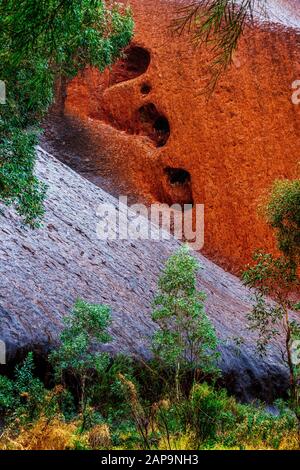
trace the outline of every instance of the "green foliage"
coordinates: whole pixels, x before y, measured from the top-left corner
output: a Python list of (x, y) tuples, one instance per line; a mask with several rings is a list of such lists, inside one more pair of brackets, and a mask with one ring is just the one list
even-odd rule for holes
[[(136, 362), (124, 355), (112, 359), (105, 353), (99, 353), (99, 346), (111, 340), (107, 330), (111, 323), (110, 307), (78, 300), (70, 314), (66, 317), (60, 345), (49, 357), (59, 384), (49, 391), (34, 374), (34, 364), (32, 352), (16, 370), (14, 381), (0, 376), (0, 411), (5, 418), (6, 428), (0, 439), (0, 449), (23, 445), (30, 448), (42, 448), (45, 433), (45, 446), (63, 448), (89, 449), (94, 448), (182, 450), (204, 449), (299, 449), (296, 397), (289, 401), (290, 409), (284, 402), (276, 403), (276, 413), (270, 415), (264, 404), (250, 405), (240, 404), (224, 390), (199, 380), (205, 374), (216, 374), (216, 352), (217, 342), (215, 333), (205, 314), (203, 305), (204, 295), (197, 290), (196, 277), (199, 267), (197, 261), (184, 246), (169, 259), (159, 281), (159, 292), (155, 300), (154, 318), (160, 328), (154, 336), (154, 350), (158, 359), (147, 364)], [(263, 293), (272, 294), (274, 289), (278, 296), (280, 318), (274, 310), (272, 327), (277, 328), (277, 321), (289, 321), (283, 324), (292, 338), (300, 338), (300, 327), (287, 316), (284, 292), (289, 289), (293, 271), (289, 264), (260, 252), (255, 260), (257, 264), (249, 268), (245, 278), (249, 286), (256, 287), (263, 300)], [(175, 374), (176, 398), (166, 387), (156, 382), (168, 382), (170, 369)], [(265, 317), (252, 318), (256, 328), (266, 328), (270, 314)], [(73, 393), (77, 396), (81, 409), (74, 408)], [(161, 333), (166, 331), (168, 338), (173, 338), (170, 344)], [(293, 380), (297, 379), (297, 370), (293, 369)], [(194, 375), (199, 368), (204, 374)], [(183, 385), (189, 392), (183, 395)]]
[(35, 375), (35, 367), (32, 353), (30, 352), (22, 364), (16, 367), (14, 380), (11, 380), (3, 376), (0, 376), (0, 408), (1, 412), (10, 417), (10, 421), (13, 421), (17, 419), (19, 424), (22, 424), (34, 421), (40, 414), (45, 398), (46, 391), (42, 383)]
[[(282, 331), (281, 327), (287, 320), (286, 316), (289, 308), (293, 308), (294, 304), (288, 295), (298, 286), (299, 282), (295, 264), (284, 257), (274, 257), (274, 255), (258, 252), (253, 255), (254, 264), (248, 266), (242, 277), (244, 284), (254, 290), (254, 307), (247, 317), (249, 324), (249, 328), (259, 333), (258, 344), (258, 349), (261, 354), (265, 354), (267, 346), (273, 337), (280, 335)], [(272, 303), (266, 299), (266, 296), (271, 296), (276, 302)], [(291, 342), (295, 339), (292, 334), (290, 341)], [(288, 321), (287, 327), (291, 326), (291, 322)]]
[(222, 413), (223, 419), (223, 429), (221, 433), (219, 430), (219, 435), (216, 441), (217, 445), (221, 443), (224, 448), (249, 449), (255, 448), (278, 449), (281, 445), (285, 446), (284, 441), (289, 432), (296, 441), (293, 445), (297, 445), (297, 422), (293, 413), (285, 406), (280, 410), (276, 410), (276, 413), (272, 414), (267, 411), (264, 404), (260, 404), (259, 406), (240, 404), (233, 399), (224, 395), (224, 405)]
[(212, 50), (214, 59), (211, 66), (211, 78), (208, 89), (210, 92), (213, 91), (221, 75), (228, 67), (232, 63), (233, 55), (237, 48), (240, 39), (246, 26), (253, 21), (253, 13), (255, 12), (265, 16), (265, 0), (244, 0), (237, 2), (230, 0), (196, 0), (178, 9), (177, 16), (174, 20), (172, 26), (176, 33), (181, 34), (186, 30), (192, 37), (193, 41), (197, 46), (205, 44), (210, 46)]
[(267, 220), (271, 227), (275, 229), (279, 249), (291, 260), (299, 264), (300, 262), (300, 180), (279, 180), (274, 183), (272, 190), (265, 208), (265, 212)]
[(42, 413), (43, 417), (49, 420), (53, 419), (58, 416), (66, 422), (69, 422), (76, 418), (77, 414), (77, 407), (76, 407), (73, 395), (70, 390), (59, 385), (55, 387), (51, 390), (47, 392), (43, 406)]
[(67, 81), (87, 65), (92, 65), (102, 70), (116, 59), (132, 37), (133, 25), (130, 11), (116, 3), (106, 6), (106, 2), (99, 0), (69, 0), (65, 2), (54, 0), (46, 2), (42, 0), (0, 0), (0, 79), (6, 83), (6, 104), (0, 106), (0, 202), (15, 205), (18, 212), (31, 227), (38, 226), (43, 215), (43, 202), (45, 195), (45, 187), (34, 177), (34, 166), (35, 158), (34, 147), (36, 143), (37, 126), (53, 101), (54, 95), (54, 83), (60, 78)]
[(158, 283), (159, 291), (154, 301), (154, 309), (152, 317), (159, 327), (158, 331), (153, 335), (153, 351), (155, 356), (165, 368), (170, 368), (176, 370), (176, 383), (182, 373), (199, 369), (205, 374), (213, 374), (217, 372), (216, 359), (217, 337), (214, 329), (205, 312), (203, 303), (205, 298), (205, 293), (197, 291), (196, 280), (196, 275), (200, 268), (198, 261), (190, 255), (187, 247), (183, 247), (169, 258)]
[[(259, 353), (263, 355), (266, 353), (266, 349), (271, 340), (282, 333), (282, 327), (287, 321), (286, 316), (288, 308), (293, 308), (294, 304), (288, 296), (299, 283), (295, 264), (289, 260), (283, 257), (274, 257), (273, 255), (264, 253), (260, 251), (253, 255), (254, 264), (248, 266), (242, 277), (244, 284), (254, 290), (254, 305), (252, 310), (247, 316), (248, 323), (251, 330), (257, 331), (259, 335), (257, 345)], [(275, 302), (271, 303), (265, 296), (271, 296)], [(290, 339), (290, 346), (294, 339), (293, 334)]]
[[(250, 329), (258, 332), (257, 348), (260, 355), (265, 355), (271, 340), (277, 336), (283, 336), (283, 345), (281, 353), (284, 365), (288, 365), (290, 377), (290, 390), (291, 406), (300, 420), (300, 391), (299, 387), (300, 379), (300, 374), (299, 365), (294, 362), (293, 357), (293, 348), (294, 342), (299, 340), (300, 336), (300, 324), (290, 318), (290, 311), (294, 306), (291, 295), (299, 284), (296, 265), (294, 261), (283, 256), (278, 257), (258, 251), (254, 256), (254, 266), (248, 266), (247, 270), (243, 275), (243, 283), (254, 290), (254, 305), (252, 310), (247, 316), (248, 324)], [(266, 295), (272, 297), (273, 302), (266, 298)]]
[[(291, 319), (290, 309), (298, 310), (299, 306), (293, 299), (294, 294), (299, 287), (298, 269), (300, 260), (300, 180), (291, 181), (282, 180), (275, 182), (264, 208), (266, 219), (269, 225), (275, 229), (278, 245), (282, 254), (278, 258), (260, 251), (254, 255), (254, 264), (248, 266), (246, 271), (243, 275), (244, 284), (254, 290), (254, 306), (248, 316), (249, 328), (258, 332), (257, 348), (260, 354), (264, 355), (271, 340), (277, 336), (282, 336), (284, 346), (281, 352), (284, 365), (288, 365), (290, 378), (290, 404), (300, 424), (300, 368), (295, 356), (295, 346), (300, 341), (300, 323)], [(271, 297), (274, 302), (270, 302), (265, 296)]]
[[(0, 376), (0, 400), (1, 412), (9, 416), (8, 425), (4, 433), (4, 441), (8, 434), (10, 447), (19, 434), (20, 442), (30, 442), (33, 450), (35, 438), (41, 447), (45, 433), (45, 447), (50, 438), (54, 440), (51, 446), (56, 445), (60, 446), (60, 435), (63, 443), (65, 438), (63, 431), (68, 429), (69, 441), (75, 449), (90, 449), (90, 435), (100, 442), (97, 436), (101, 429), (107, 429), (106, 433), (111, 439), (105, 439), (101, 448), (118, 449), (158, 449), (167, 450), (219, 449), (298, 449), (297, 432), (297, 422), (294, 414), (283, 401), (275, 403), (276, 411), (272, 414), (267, 411), (265, 405), (240, 404), (223, 389), (218, 389), (206, 383), (195, 383), (188, 397), (173, 401), (163, 396), (152, 393), (152, 399), (150, 403), (144, 401), (143, 396), (137, 393), (138, 384), (134, 385), (132, 381), (122, 375), (120, 378), (127, 390), (126, 395), (110, 401), (104, 396), (101, 404), (104, 414), (87, 405), (84, 414), (85, 420), (84, 427), (79, 425), (78, 416), (73, 414), (70, 393), (60, 385), (47, 393), (33, 374), (34, 365), (31, 354), (21, 366), (16, 369), (15, 382)], [(111, 377), (115, 378), (114, 372), (121, 371), (123, 367), (128, 374), (133, 372), (126, 361), (117, 359), (115, 371), (111, 366)], [(35, 407), (25, 405), (31, 396), (35, 397)], [(148, 387), (148, 394), (156, 390), (155, 385), (149, 380)], [(129, 400), (130, 408), (124, 413), (123, 400)], [(64, 415), (60, 413), (65, 405), (69, 411)]]
[(275, 257), (271, 254), (265, 253), (263, 251), (259, 251), (253, 254), (253, 258), (254, 264), (248, 266), (248, 270), (243, 275), (243, 281), (248, 287), (257, 289), (262, 295), (271, 295), (280, 301), (286, 298), (286, 293), (298, 285), (299, 280), (297, 276), (296, 266), (295, 263), (284, 257)]
[(15, 392), (20, 400), (19, 413), (22, 410), (26, 420), (33, 420), (38, 416), (45, 398), (45, 389), (43, 383), (39, 379), (35, 377), (35, 368), (33, 354), (29, 353), (22, 365), (16, 368), (14, 386)]
[(235, 425), (233, 417), (227, 409), (225, 402), (227, 397), (226, 390), (221, 390), (215, 391), (205, 383), (193, 386), (188, 407), (190, 412), (189, 420), (199, 443), (208, 440), (213, 440), (217, 438), (217, 432), (225, 431), (230, 423), (231, 427)]
[(23, 218), (25, 223), (33, 227), (39, 226), (39, 221), (44, 214), (43, 203), (46, 187), (34, 176), (35, 148), (35, 144), (37, 143), (36, 134), (32, 132), (27, 132), (17, 129), (13, 129), (10, 134), (0, 140), (0, 200), (8, 205), (15, 204), (17, 211)]
[(273, 415), (267, 412), (263, 405), (259, 406), (240, 404), (232, 397), (228, 396), (227, 392), (223, 389), (217, 390), (205, 383), (195, 385), (191, 392), (189, 400), (182, 401), (177, 407), (177, 414), (186, 432), (190, 430), (194, 436), (195, 447), (204, 449), (215, 448), (232, 448), (243, 449), (254, 446), (277, 448), (284, 438), (287, 432), (297, 430), (296, 416), (284, 405), (279, 406), (277, 413)]
[(110, 336), (107, 332), (107, 329), (111, 323), (111, 316), (109, 307), (102, 305), (94, 305), (79, 299), (75, 304), (69, 316), (64, 319), (65, 327), (60, 337), (61, 341), (60, 347), (52, 352), (50, 356), (50, 360), (55, 368), (56, 376), (64, 384), (66, 375), (72, 376), (80, 384), (79, 397), (82, 413), (85, 411), (90, 392), (90, 387), (93, 381), (97, 379), (97, 374), (100, 376), (104, 374), (108, 367), (110, 360), (108, 353), (98, 352), (95, 350), (100, 343), (106, 343), (110, 341)]
[(2, 414), (7, 412), (13, 409), (15, 401), (14, 390), (14, 386), (13, 381), (8, 378), (4, 376), (0, 376), (0, 413)]
[[(228, 449), (260, 449), (297, 448), (297, 421), (293, 412), (288, 408), (284, 402), (276, 403), (277, 409), (273, 414), (268, 412), (264, 404), (240, 404), (223, 389), (218, 389), (205, 383), (197, 383), (192, 387), (189, 397), (174, 401), (162, 398), (158, 399), (150, 407), (141, 409), (141, 397), (137, 397), (134, 387), (130, 392), (132, 408), (135, 425), (130, 421), (121, 420), (114, 432), (113, 444), (123, 449), (142, 449), (149, 448), (153, 449), (186, 450), (223, 448)], [(292, 442), (285, 442), (288, 436)]]
[[(124, 415), (128, 414), (128, 407), (125, 402), (124, 389), (118, 376), (120, 372), (127, 378), (134, 381), (134, 370), (133, 361), (129, 357), (119, 354), (112, 359), (104, 374), (101, 375), (101, 381), (100, 379), (95, 382), (91, 388), (91, 403), (98, 407), (105, 415), (110, 417), (111, 423), (116, 417), (117, 421), (122, 413)], [(115, 405), (118, 405), (116, 415), (115, 414)]]

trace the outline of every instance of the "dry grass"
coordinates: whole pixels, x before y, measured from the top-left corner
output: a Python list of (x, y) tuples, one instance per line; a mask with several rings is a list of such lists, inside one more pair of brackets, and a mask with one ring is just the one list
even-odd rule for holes
[(0, 440), (0, 450), (68, 450), (76, 448), (93, 449), (110, 448), (111, 444), (111, 439), (109, 426), (105, 424), (94, 426), (89, 432), (80, 434), (78, 433), (79, 423), (78, 421), (67, 423), (58, 417), (55, 418), (50, 421), (42, 416), (33, 426), (27, 429), (21, 429), (18, 436), (14, 436), (7, 430), (2, 436)]
[(299, 450), (300, 446), (298, 445), (300, 444), (299, 440), (299, 436), (297, 432), (291, 432), (284, 436), (280, 444), (279, 449), (280, 450)]
[(111, 445), (111, 438), (110, 433), (109, 426), (105, 424), (101, 424), (103, 425), (97, 425), (95, 426), (89, 431), (88, 436), (88, 443), (91, 449), (97, 450), (98, 449), (109, 449)]
[(65, 450), (74, 448), (74, 444), (78, 436), (76, 436), (76, 432), (78, 425), (76, 422), (66, 423), (58, 418), (53, 419), (50, 423), (46, 418), (42, 417), (29, 429), (23, 429), (17, 437), (13, 438), (6, 434), (3, 435), (0, 442), (0, 450)]

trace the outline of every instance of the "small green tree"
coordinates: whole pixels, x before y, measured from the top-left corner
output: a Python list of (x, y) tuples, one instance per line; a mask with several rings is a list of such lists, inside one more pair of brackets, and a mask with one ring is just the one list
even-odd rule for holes
[[(271, 340), (278, 336), (283, 337), (283, 347), (281, 354), (284, 364), (288, 366), (290, 381), (290, 404), (296, 415), (299, 423), (299, 439), (300, 437), (300, 365), (297, 360), (295, 346), (299, 344), (300, 334), (300, 324), (291, 318), (291, 310), (300, 310), (300, 305), (295, 302), (294, 295), (299, 288), (299, 282), (298, 269), (300, 261), (300, 180), (279, 180), (274, 183), (269, 195), (263, 206), (263, 212), (267, 222), (275, 231), (278, 248), (281, 252), (281, 256), (275, 256), (261, 251), (254, 254), (252, 265), (248, 265), (243, 277), (244, 284), (254, 290), (254, 306), (248, 316), (249, 328), (258, 332), (257, 350), (260, 354), (264, 355)], [(267, 297), (272, 298), (272, 303)]]
[(55, 368), (56, 376), (64, 384), (66, 376), (72, 377), (79, 386), (78, 393), (84, 428), (85, 414), (89, 396), (89, 389), (95, 379), (95, 373), (100, 375), (105, 372), (111, 359), (107, 353), (96, 351), (97, 345), (109, 342), (111, 338), (107, 331), (107, 329), (111, 323), (111, 315), (109, 306), (91, 304), (81, 300), (77, 300), (71, 313), (64, 319), (65, 327), (60, 337), (61, 343), (59, 348), (50, 354), (50, 359)]
[(279, 249), (283, 252), (286, 257), (297, 264), (300, 264), (300, 180), (279, 180), (274, 182), (271, 192), (266, 205), (264, 209), (267, 221), (270, 226), (275, 229), (276, 236)]
[(246, 286), (254, 290), (254, 304), (253, 308), (247, 316), (249, 324), (249, 328), (258, 332), (257, 348), (260, 355), (265, 355), (269, 344), (272, 339), (278, 336), (283, 336), (284, 340), (284, 345), (281, 352), (283, 362), (288, 366), (290, 378), (290, 395), (292, 407), (300, 422), (300, 392), (300, 370), (299, 365), (293, 361), (293, 353), (294, 341), (300, 340), (300, 324), (292, 319), (290, 314), (291, 310), (297, 308), (293, 300), (293, 293), (299, 285), (299, 281), (295, 263), (283, 256), (278, 257), (258, 251), (253, 257), (254, 261), (254, 265), (249, 265), (243, 275), (243, 281)]
[(0, 411), (3, 417), (10, 417), (11, 424), (15, 425), (16, 418), (20, 424), (30, 423), (39, 417), (41, 410), (43, 406), (46, 394), (46, 390), (40, 379), (35, 376), (35, 367), (33, 354), (31, 351), (22, 363), (15, 368), (14, 377), (14, 381), (8, 378), (0, 375)]
[(159, 291), (154, 301), (154, 310), (152, 314), (152, 318), (159, 328), (153, 337), (152, 344), (154, 355), (165, 368), (175, 371), (176, 396), (179, 401), (181, 390), (181, 376), (188, 372), (193, 372), (193, 380), (197, 369), (206, 374), (213, 374), (217, 372), (216, 360), (217, 338), (215, 330), (205, 312), (204, 306), (205, 294), (197, 290), (196, 275), (200, 268), (199, 264), (196, 258), (190, 255), (188, 248), (184, 246), (169, 258), (158, 283)]

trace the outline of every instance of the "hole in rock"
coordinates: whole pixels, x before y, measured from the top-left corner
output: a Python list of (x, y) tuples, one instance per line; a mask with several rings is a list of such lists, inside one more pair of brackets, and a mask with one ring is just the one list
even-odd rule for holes
[(165, 145), (169, 137), (170, 133), (170, 128), (168, 120), (164, 116), (160, 116), (155, 122), (154, 124), (154, 128), (158, 137), (157, 146), (161, 147)]
[(139, 46), (132, 45), (127, 48), (124, 53), (124, 57), (118, 60), (112, 68), (110, 75), (110, 85), (112, 85), (135, 78), (145, 73), (149, 67), (151, 58), (149, 52), (145, 49)]
[(187, 171), (183, 169), (179, 168), (175, 168), (167, 167), (164, 171), (166, 174), (168, 178), (170, 184), (175, 185), (182, 185), (189, 184), (191, 180), (190, 173)]
[(146, 83), (145, 83), (141, 85), (141, 93), (144, 95), (146, 95), (150, 93), (152, 89), (151, 87), (152, 86)]
[(156, 107), (153, 103), (148, 103), (140, 108), (139, 111), (140, 133), (144, 134), (153, 140), (157, 147), (161, 147), (165, 145), (169, 139), (170, 133), (170, 128), (169, 123), (166, 117), (159, 112)]
[(193, 205), (193, 200), (191, 180), (191, 176), (189, 172), (185, 169), (179, 168), (166, 167), (163, 172), (164, 176), (162, 182), (162, 196), (163, 202), (170, 204), (179, 204), (182, 206), (185, 204), (189, 204)]

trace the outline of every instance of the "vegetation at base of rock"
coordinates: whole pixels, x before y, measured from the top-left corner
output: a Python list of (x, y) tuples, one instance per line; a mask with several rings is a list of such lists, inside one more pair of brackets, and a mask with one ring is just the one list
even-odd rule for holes
[(38, 226), (44, 213), (43, 204), (45, 196), (45, 186), (34, 177), (35, 147), (39, 130), (39, 123), (54, 100), (54, 84), (59, 79), (64, 81), (73, 77), (87, 65), (92, 65), (102, 70), (116, 60), (132, 37), (133, 25), (130, 11), (116, 2), (109, 6), (101, 0), (73, 0), (66, 2), (54, 0), (45, 3), (40, 0), (14, 1), (0, 0), (0, 80), (6, 84), (6, 104), (0, 105), (0, 201), (8, 205), (13, 204), (26, 223), (33, 227)]
[[(35, 414), (31, 415), (30, 385), (28, 381), (19, 400), (23, 400), (22, 405), (6, 416), (6, 425), (0, 439), (0, 449), (36, 450), (93, 449), (136, 449), (187, 450), (210, 449), (299, 449), (296, 417), (284, 402), (277, 401), (276, 405), (278, 410), (276, 414), (267, 413), (264, 404), (240, 404), (224, 390), (204, 382), (194, 384), (188, 396), (182, 396), (180, 400), (173, 401), (157, 393), (157, 389), (153, 382), (153, 377), (145, 368), (144, 373), (147, 377), (147, 393), (144, 395), (142, 385), (137, 379), (141, 371), (138, 365), (136, 371), (133, 363), (131, 370), (114, 375), (114, 382), (109, 385), (110, 398), (105, 397), (105, 388), (93, 394), (86, 411), (85, 425), (83, 429), (80, 407), (75, 407), (75, 396), (61, 385), (48, 389), (41, 387), (38, 394), (39, 406), (35, 408)], [(1, 380), (0, 391), (6, 394), (7, 400), (15, 401), (18, 394), (15, 382), (11, 381), (11, 387), (4, 386)], [(119, 391), (112, 393), (115, 386)], [(70, 408), (70, 398), (74, 400)], [(109, 370), (115, 365), (110, 363)]]
[(29, 353), (22, 365), (16, 367), (13, 381), (4, 376), (0, 376), (0, 411), (12, 426), (14, 426), (16, 422), (21, 425), (34, 421), (38, 418), (42, 410), (46, 392), (42, 382), (34, 374), (35, 370), (33, 354)]
[[(300, 344), (300, 327), (299, 322), (292, 318), (292, 311), (299, 311), (299, 303), (294, 301), (294, 295), (299, 289), (300, 281), (299, 277), (300, 219), (300, 188), (298, 180), (294, 181), (283, 180), (275, 182), (264, 208), (266, 219), (270, 226), (275, 229), (278, 245), (281, 255), (277, 256), (261, 251), (254, 254), (252, 264), (248, 266), (242, 277), (245, 285), (253, 290), (253, 309), (249, 313), (247, 317), (249, 329), (256, 331), (258, 335), (257, 346), (258, 352), (262, 357), (266, 354), (268, 346), (274, 338), (279, 336), (283, 337), (281, 355), (283, 364), (289, 368), (289, 405), (297, 417), (300, 430), (300, 367), (296, 345)], [(271, 297), (273, 302), (269, 302)]]
[[(244, 273), (243, 278), (245, 285), (254, 289), (254, 305), (247, 317), (249, 328), (258, 332), (257, 348), (260, 355), (265, 355), (268, 347), (274, 337), (282, 335), (284, 339), (281, 354), (283, 363), (288, 366), (290, 377), (290, 405), (300, 421), (300, 365), (293, 361), (293, 350), (295, 342), (300, 340), (300, 324), (291, 318), (291, 309), (296, 309), (296, 304), (289, 298), (299, 284), (299, 281), (296, 270), (295, 264), (286, 258), (282, 257), (276, 257), (261, 252), (254, 255), (254, 262), (253, 266), (248, 266), (248, 270)], [(270, 303), (265, 296), (271, 296), (275, 303)]]
[[(160, 279), (153, 315), (158, 324), (158, 332), (168, 332), (166, 343), (163, 335), (153, 334), (154, 350), (159, 342), (162, 352), (146, 364), (125, 356), (120, 356), (110, 359), (105, 353), (97, 351), (97, 346), (109, 342), (110, 311), (109, 307), (78, 300), (66, 320), (59, 348), (50, 354), (49, 361), (55, 367), (50, 381), (46, 386), (36, 377), (33, 354), (29, 353), (23, 364), (16, 367), (14, 379), (0, 376), (0, 410), (5, 426), (0, 439), (0, 449), (142, 449), (181, 450), (204, 449), (299, 449), (299, 437), (295, 412), (283, 401), (276, 401), (276, 413), (267, 413), (265, 403), (240, 404), (216, 383), (214, 378), (217, 371), (214, 356), (217, 342), (213, 327), (204, 313), (204, 295), (196, 290), (196, 273), (199, 268), (197, 261), (189, 253), (186, 248), (182, 248), (169, 259)], [(199, 338), (196, 333), (195, 349), (199, 347), (199, 355), (192, 356), (189, 365), (185, 357), (186, 323), (190, 319), (192, 332), (204, 331), (205, 342), (198, 343)], [(167, 338), (175, 332), (175, 354)], [(181, 366), (178, 380), (174, 380), (179, 360)]]
[(154, 356), (163, 369), (175, 371), (174, 381), (176, 390), (176, 396), (178, 400), (182, 392), (182, 379), (189, 373), (194, 377), (198, 370), (205, 375), (217, 375), (218, 371), (217, 364), (217, 339), (215, 331), (205, 312), (204, 305), (205, 293), (197, 290), (197, 274), (201, 267), (196, 258), (190, 255), (187, 247), (183, 247), (168, 260), (158, 283), (159, 291), (154, 300), (154, 310), (152, 314), (152, 318), (159, 328), (153, 337), (152, 346)]
[(96, 344), (106, 343), (110, 341), (110, 337), (107, 330), (111, 322), (110, 310), (107, 306), (90, 304), (82, 300), (78, 300), (75, 304), (69, 316), (64, 319), (65, 327), (60, 338), (61, 343), (60, 347), (52, 352), (50, 356), (50, 362), (54, 365), (55, 374), (64, 386), (68, 378), (72, 378), (78, 386), (78, 398), (83, 419), (83, 428), (85, 419), (86, 409), (88, 404), (89, 390), (96, 377), (98, 381), (107, 369), (110, 361), (109, 355), (106, 353), (94, 352), (92, 347)]

